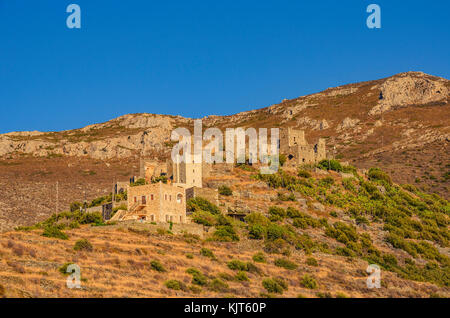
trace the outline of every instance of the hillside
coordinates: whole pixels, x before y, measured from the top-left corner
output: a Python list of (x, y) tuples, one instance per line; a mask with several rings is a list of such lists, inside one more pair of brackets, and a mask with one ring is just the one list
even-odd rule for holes
[[(219, 196), (219, 207), (198, 199), (189, 202), (188, 207), (193, 212), (192, 219), (208, 229), (204, 238), (160, 225), (127, 223), (105, 225), (94, 215), (82, 215), (77, 212), (64, 212), (36, 225), (0, 235), (0, 292), (7, 297), (450, 297), (449, 222), (450, 202), (433, 195), (427, 194), (410, 185), (402, 187), (392, 182), (388, 175), (376, 169), (365, 172), (332, 161), (328, 171), (326, 167), (283, 170), (274, 175), (260, 175), (254, 167), (242, 165), (230, 175), (215, 176), (206, 182), (230, 186), (232, 192)], [(66, 276), (63, 269), (72, 262), (80, 266), (82, 290), (65, 288)], [(381, 288), (369, 289), (366, 284), (368, 264), (378, 264), (381, 268)], [(220, 212), (226, 205), (229, 212), (251, 211), (243, 222), (226, 217)]]
[[(394, 182), (413, 184), (423, 190), (439, 194), (448, 199), (449, 165), (449, 91), (450, 85), (448, 80), (418, 72), (407, 72), (383, 79), (331, 88), (319, 93), (284, 101), (279, 104), (230, 116), (208, 116), (203, 119), (203, 127), (283, 127), (290, 126), (305, 129), (307, 139), (313, 142), (319, 137), (325, 137), (330, 156), (349, 162), (359, 168), (381, 167), (392, 175)], [(56, 132), (19, 132), (0, 135), (0, 185), (4, 193), (0, 200), (0, 231), (12, 228), (17, 225), (30, 225), (50, 215), (56, 208), (56, 182), (59, 182), (58, 205), (64, 207), (74, 200), (90, 199), (109, 192), (113, 180), (125, 180), (137, 173), (139, 156), (166, 158), (171, 148), (170, 133), (177, 126), (192, 128), (192, 119), (175, 116), (147, 114), (128, 114), (102, 124), (95, 124), (79, 129)]]

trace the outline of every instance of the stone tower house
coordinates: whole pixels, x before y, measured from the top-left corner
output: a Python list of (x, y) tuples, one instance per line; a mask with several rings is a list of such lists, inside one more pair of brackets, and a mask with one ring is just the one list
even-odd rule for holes
[(287, 156), (287, 160), (286, 164), (289, 165), (315, 164), (321, 160), (326, 159), (326, 146), (325, 139), (319, 137), (318, 143), (313, 145), (308, 144), (305, 138), (304, 130), (289, 128), (280, 128), (280, 142), (279, 147), (280, 153)]
[(186, 215), (186, 197), (184, 188), (170, 185), (160, 182), (158, 183), (150, 184), (139, 186), (128, 186), (128, 199), (127, 203), (128, 207), (128, 211), (125, 215), (122, 220), (138, 220), (154, 222), (162, 222), (185, 223), (187, 222)]
[(202, 163), (190, 163), (180, 162), (182, 163), (173, 162), (169, 159), (167, 162), (168, 177), (172, 179), (173, 186), (179, 186), (185, 188), (195, 187), (202, 188), (203, 183), (202, 182), (203, 178), (202, 167)]

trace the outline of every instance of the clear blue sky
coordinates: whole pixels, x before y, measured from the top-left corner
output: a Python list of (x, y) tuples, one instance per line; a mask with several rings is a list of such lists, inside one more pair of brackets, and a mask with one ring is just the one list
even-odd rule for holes
[[(450, 1), (352, 0), (289, 1), (277, 0), (206, 1), (186, 0), (159, 1), (145, 0), (42, 0), (38, 1), (0, 0), (0, 104), (1, 116), (0, 133), (21, 130), (35, 130), (48, 131), (78, 128), (93, 123), (105, 121), (127, 113), (145, 112), (200, 117), (209, 114), (225, 115), (278, 103), (285, 98), (293, 98), (343, 84), (386, 77), (399, 72), (417, 70), (448, 78), (450, 74)], [(366, 27), (366, 6), (371, 3), (380, 4), (382, 11), (382, 30), (371, 30)], [(66, 27), (66, 7), (71, 3), (79, 4), (82, 11), (82, 30), (71, 30)]]

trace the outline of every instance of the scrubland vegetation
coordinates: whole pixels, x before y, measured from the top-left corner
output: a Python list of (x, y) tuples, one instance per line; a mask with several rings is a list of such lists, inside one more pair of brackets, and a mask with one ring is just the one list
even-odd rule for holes
[[(252, 211), (241, 222), (223, 214), (219, 207), (200, 197), (188, 201), (187, 208), (194, 223), (202, 224), (209, 231), (204, 239), (192, 234), (175, 235), (166, 230), (151, 232), (129, 226), (111, 225), (105, 227), (99, 213), (81, 213), (78, 208), (70, 212), (63, 212), (31, 227), (18, 228), (20, 234), (32, 236), (38, 234), (63, 244), (68, 244), (67, 253), (85, 254), (94, 260), (99, 253), (103, 259), (96, 262), (116, 264), (116, 275), (129, 275), (133, 267), (138, 273), (148, 272), (155, 277), (151, 283), (159, 288), (158, 295), (183, 296), (209, 296), (213, 295), (259, 297), (304, 297), (399, 296), (404, 295), (396, 286), (407, 286), (397, 280), (407, 280), (409, 293), (427, 297), (436, 294), (448, 294), (450, 280), (449, 241), (448, 222), (450, 210), (449, 202), (434, 194), (427, 194), (410, 185), (396, 185), (385, 172), (379, 169), (370, 169), (365, 176), (352, 167), (341, 165), (338, 161), (320, 162), (318, 168), (332, 173), (314, 173), (314, 167), (302, 167), (295, 173), (281, 170), (275, 175), (261, 175), (249, 170), (250, 180), (266, 183), (272, 191), (292, 199), (272, 201), (265, 211)], [(379, 290), (373, 295), (365, 286), (365, 268), (369, 264), (378, 264), (383, 271), (384, 284), (392, 289)], [(28, 255), (20, 245), (3, 241), (13, 254), (21, 257)], [(62, 274), (75, 257), (66, 257), (57, 267)], [(9, 266), (17, 273), (28, 272), (17, 262)], [(85, 277), (87, 285), (95, 279), (91, 272)], [(299, 197), (305, 200), (306, 209), (296, 203)], [(340, 268), (347, 268), (341, 278), (335, 271)], [(124, 252), (124, 239), (129, 241), (128, 252)], [(112, 235), (116, 241), (98, 241)], [(122, 260), (114, 258), (120, 254), (130, 256)], [(121, 240), (117, 235), (126, 235)], [(338, 172), (345, 172), (343, 178)], [(97, 230), (101, 237), (95, 235)]]

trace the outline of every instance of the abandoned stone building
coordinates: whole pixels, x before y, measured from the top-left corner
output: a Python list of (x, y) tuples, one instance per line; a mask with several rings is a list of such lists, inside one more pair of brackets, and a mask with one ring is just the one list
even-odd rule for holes
[(172, 181), (174, 185), (180, 186), (186, 188), (196, 187), (201, 188), (203, 187), (202, 181), (203, 179), (202, 167), (202, 163), (187, 163), (183, 162), (179, 163), (174, 163), (170, 161), (168, 163), (169, 177)]
[(165, 162), (160, 162), (156, 160), (141, 159), (140, 166), (140, 173), (139, 178), (144, 178), (148, 183), (152, 183), (152, 179), (162, 176), (166, 176), (169, 182), (175, 186), (179, 186), (184, 188), (197, 187), (201, 189), (203, 176), (202, 171), (202, 163), (174, 163), (169, 159)]
[(161, 176), (162, 175), (167, 175), (168, 173), (168, 168), (166, 163), (164, 162), (160, 162), (157, 160), (152, 160), (140, 158), (140, 169), (139, 178), (143, 178), (150, 182), (152, 178)]
[(123, 193), (127, 190), (127, 186), (128, 186), (130, 182), (125, 182), (119, 181), (114, 184), (114, 190), (113, 192), (115, 195)]
[(123, 216), (122, 220), (139, 220), (153, 222), (163, 222), (186, 223), (186, 197), (184, 188), (170, 184), (165, 184), (161, 182), (156, 183), (137, 186), (128, 186), (128, 199), (127, 203), (128, 209), (127, 213)]
[(326, 146), (325, 139), (319, 137), (318, 144), (311, 145), (306, 141), (304, 132), (305, 131), (291, 128), (280, 128), (279, 152), (287, 156), (286, 165), (292, 165), (313, 164), (318, 162), (321, 160), (326, 159)]

